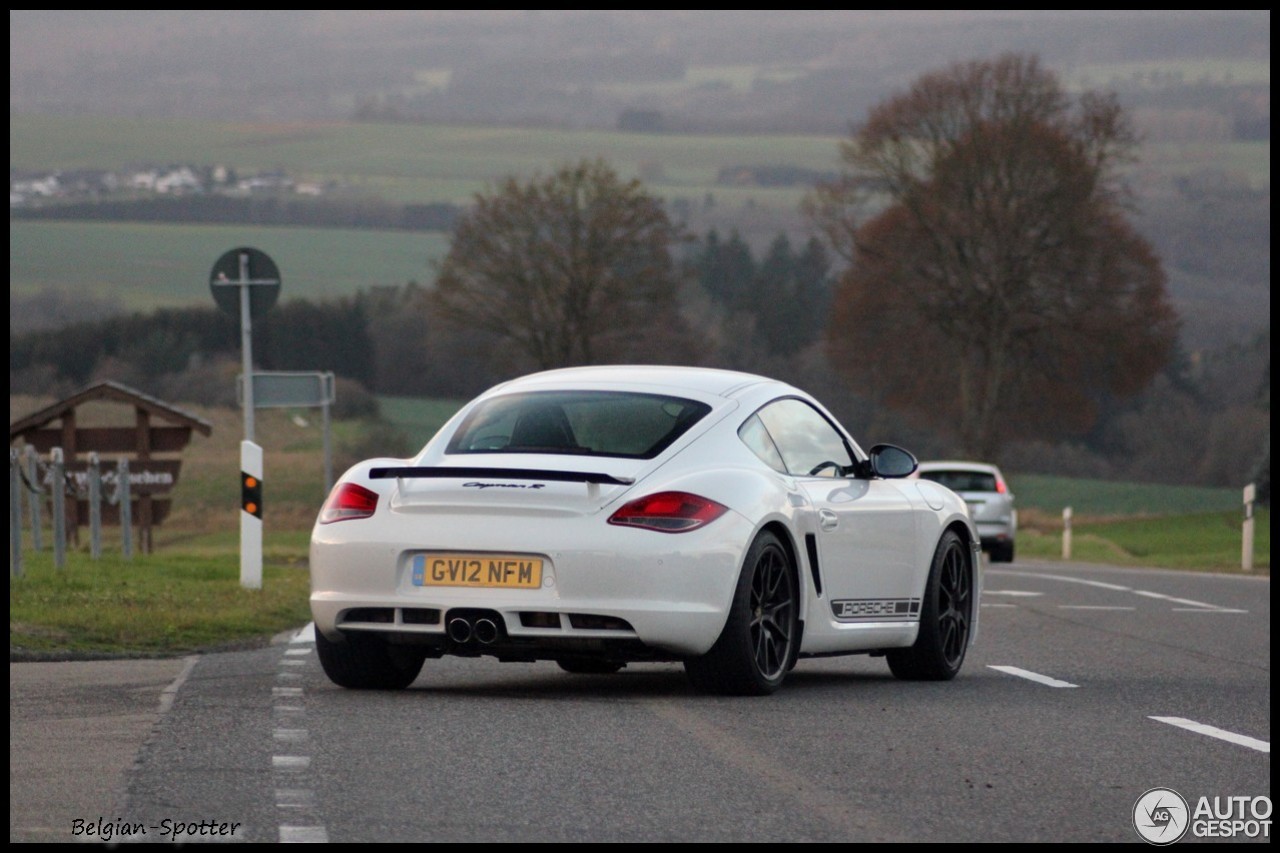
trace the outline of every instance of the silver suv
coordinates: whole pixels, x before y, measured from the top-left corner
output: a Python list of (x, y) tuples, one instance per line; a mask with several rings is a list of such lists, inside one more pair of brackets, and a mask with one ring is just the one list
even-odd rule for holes
[(1010, 562), (1014, 559), (1017, 524), (1017, 512), (1014, 506), (1014, 498), (1000, 470), (994, 465), (982, 463), (957, 461), (928, 461), (920, 463), (915, 476), (936, 482), (959, 494), (968, 505), (971, 517), (977, 527), (983, 549), (989, 552), (991, 562)]

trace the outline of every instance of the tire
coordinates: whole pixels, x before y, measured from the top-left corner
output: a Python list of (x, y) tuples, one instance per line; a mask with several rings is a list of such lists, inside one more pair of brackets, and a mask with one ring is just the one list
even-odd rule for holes
[(393, 646), (383, 638), (362, 633), (348, 633), (341, 642), (330, 641), (318, 630), (316, 636), (316, 651), (325, 674), (334, 683), (344, 688), (359, 689), (397, 690), (406, 688), (415, 680), (421, 671), (426, 655), (426, 651), (407, 646)]
[(774, 534), (763, 531), (748, 549), (731, 604), (727, 622), (719, 638), (705, 655), (685, 661), (686, 673), (696, 690), (722, 695), (767, 695), (777, 691), (799, 652), (800, 623), (798, 618), (799, 596), (798, 579), (788, 551)]
[(890, 650), (885, 654), (891, 671), (897, 678), (907, 680), (950, 680), (956, 676), (964, 662), (973, 620), (973, 595), (974, 573), (969, 550), (954, 531), (946, 531), (935, 552), (925, 591), (919, 631), (916, 642), (910, 648)]
[(992, 546), (990, 550), (990, 559), (992, 563), (1009, 563), (1013, 562), (1015, 553), (1015, 547), (1014, 542), (1010, 541), (1005, 543), (1000, 543)]
[(557, 660), (557, 664), (565, 672), (575, 674), (599, 674), (604, 675), (616, 673), (625, 667), (625, 663), (607, 660), (590, 658), (565, 658)]

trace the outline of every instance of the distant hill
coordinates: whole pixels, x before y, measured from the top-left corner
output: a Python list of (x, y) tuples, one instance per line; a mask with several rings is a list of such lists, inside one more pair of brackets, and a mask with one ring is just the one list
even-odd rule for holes
[(1049, 11), (646, 10), (224, 11), (10, 10), (11, 112), (240, 119), (350, 119), (513, 124), (573, 128), (615, 128), (639, 117), (647, 127), (676, 132), (769, 131), (842, 133), (871, 105), (931, 67), (1011, 51), (1034, 53), (1066, 77), (1093, 86), (1119, 89), (1165, 133), (1225, 133), (1252, 140), (1269, 133), (1269, 10)]

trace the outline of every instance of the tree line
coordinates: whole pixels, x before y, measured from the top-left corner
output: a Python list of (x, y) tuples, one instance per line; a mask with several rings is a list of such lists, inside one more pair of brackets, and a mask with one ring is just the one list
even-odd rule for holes
[[(782, 233), (759, 258), (735, 231), (725, 239), (714, 231), (686, 243), (671, 280), (684, 279), (690, 289), (643, 295), (629, 309), (637, 316), (653, 302), (669, 327), (662, 340), (651, 323), (620, 336), (621, 319), (612, 320), (606, 344), (592, 334), (593, 348), (574, 352), (576, 335), (567, 332), (551, 346), (535, 340), (532, 328), (527, 351), (511, 345), (504, 335), (514, 314), (507, 305), (492, 325), (452, 320), (440, 304), (436, 289), (413, 283), (364, 289), (351, 296), (323, 300), (287, 299), (253, 322), (255, 367), (265, 370), (326, 370), (372, 393), (395, 396), (469, 397), (515, 370), (530, 370), (604, 358), (658, 361), (674, 354), (667, 344), (676, 344), (682, 361), (728, 363), (733, 357), (697, 338), (689, 319), (699, 311), (734, 329), (732, 338), (747, 348), (782, 357), (792, 355), (820, 334), (832, 283), (831, 261), (816, 238), (798, 252)], [(240, 332), (238, 320), (211, 305), (81, 320), (55, 329), (24, 332), (10, 336), (11, 393), (66, 393), (93, 381), (111, 377), (172, 400), (215, 405), (234, 403), (234, 385), (221, 382), (227, 369), (239, 370)], [(610, 311), (618, 311), (616, 296), (609, 299)]]

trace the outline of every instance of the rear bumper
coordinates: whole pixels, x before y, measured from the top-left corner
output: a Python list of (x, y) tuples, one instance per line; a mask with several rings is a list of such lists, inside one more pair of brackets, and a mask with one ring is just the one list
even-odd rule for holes
[(1014, 532), (1010, 525), (1002, 522), (991, 523), (985, 522), (978, 522), (976, 526), (982, 546), (985, 550), (995, 545), (1006, 544), (1014, 540)]
[[(383, 633), (401, 642), (420, 642), (454, 652), (447, 630), (451, 619), (481, 611), (499, 623), (499, 638), (536, 656), (565, 647), (594, 647), (603, 643), (636, 644), (670, 657), (701, 655), (710, 649), (723, 629), (739, 572), (743, 551), (753, 532), (746, 519), (731, 512), (702, 530), (674, 535), (610, 526), (589, 518), (542, 524), (517, 524), (504, 531), (475, 516), (392, 519), (385, 523), (345, 522), (315, 527), (311, 546), (311, 608), (317, 629), (333, 640), (346, 630)], [(526, 589), (425, 586), (414, 582), (414, 559), (427, 551), (533, 555), (543, 560), (542, 587)]]

